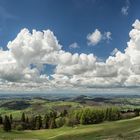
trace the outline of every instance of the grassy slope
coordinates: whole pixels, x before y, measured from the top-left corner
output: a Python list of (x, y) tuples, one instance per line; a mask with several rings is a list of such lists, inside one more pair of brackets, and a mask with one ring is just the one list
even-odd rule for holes
[(27, 131), (20, 131), (22, 132), (17, 131), (13, 131), (9, 133), (6, 133), (1, 130), (0, 133), (0, 138), (9, 140), (17, 139), (19, 140), (24, 138), (26, 140), (31, 140), (29, 139), (36, 140), (45, 140), (49, 139), (54, 140), (104, 140), (112, 140), (116, 139), (129, 140), (139, 140), (140, 138), (140, 117), (136, 117), (138, 118), (128, 119), (130, 120), (124, 120), (113, 122), (107, 122), (100, 124), (83, 126), (79, 126), (74, 128), (67, 127), (59, 128), (61, 129), (45, 130)]

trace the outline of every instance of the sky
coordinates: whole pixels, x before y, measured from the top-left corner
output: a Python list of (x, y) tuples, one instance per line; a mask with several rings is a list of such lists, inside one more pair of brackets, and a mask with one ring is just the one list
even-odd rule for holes
[(21, 1), (17, 0), (0, 0), (0, 78), (0, 90), (6, 89), (10, 90), (17, 89), (25, 90), (28, 89), (32, 90), (41, 89), (57, 90), (58, 89), (73, 89), (86, 90), (100, 88), (117, 88), (140, 87), (140, 20), (140, 8), (139, 10), (140, 0), (68, 0), (70, 1), (62, 0), (25, 0)]

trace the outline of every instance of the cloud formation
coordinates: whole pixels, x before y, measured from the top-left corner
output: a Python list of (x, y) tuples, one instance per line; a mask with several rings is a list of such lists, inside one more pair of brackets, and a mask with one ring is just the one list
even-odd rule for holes
[(98, 44), (101, 40), (102, 39), (102, 35), (100, 31), (98, 29), (94, 29), (96, 30), (92, 33), (90, 33), (87, 35), (88, 45), (93, 45), (94, 46)]
[(103, 39), (108, 41), (112, 40), (112, 36), (111, 38), (112, 33), (108, 31), (109, 32), (105, 32), (103, 36)]
[(125, 6), (122, 7), (121, 10), (122, 15), (127, 16), (128, 15), (128, 11), (130, 6), (130, 4), (129, 0), (126, 0), (126, 2)]
[(80, 48), (80, 47), (77, 42), (75, 42), (71, 44), (70, 43), (69, 48), (73, 49)]
[(97, 45), (99, 43), (103, 40), (108, 42), (112, 39), (111, 36), (111, 32), (108, 31), (108, 32), (101, 33), (98, 29), (95, 29), (95, 31), (91, 33), (90, 33), (87, 35), (88, 45), (93, 46)]
[[(42, 32), (34, 30), (30, 33), (28, 29), (22, 29), (15, 39), (9, 42), (7, 46), (8, 49), (5, 51), (1, 49), (0, 52), (0, 89), (7, 88), (5, 89), (19, 88), (28, 89), (26, 88), (32, 89), (36, 88), (39, 89), (46, 88), (44, 89), (61, 88), (84, 88), (109, 87), (123, 87), (140, 86), (140, 21), (136, 20), (133, 25), (133, 29), (129, 32), (130, 39), (127, 43), (127, 47), (124, 51), (124, 53), (120, 52), (117, 48), (113, 51), (112, 55), (107, 58), (104, 62), (98, 61), (98, 57), (93, 54), (88, 54), (82, 53), (82, 54), (66, 52), (60, 44), (53, 32), (49, 30), (46, 30)], [(44, 69), (44, 65), (55, 65), (54, 73), (51, 76), (46, 73), (41, 73)], [(100, 34), (98, 30), (96, 30), (97, 34)], [(111, 34), (107, 35), (109, 39)]]

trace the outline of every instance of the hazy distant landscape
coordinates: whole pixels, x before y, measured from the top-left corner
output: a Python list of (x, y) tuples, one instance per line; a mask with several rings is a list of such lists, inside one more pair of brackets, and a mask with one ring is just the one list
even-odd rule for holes
[(69, 109), (88, 107), (101, 107), (101, 108), (105, 106), (114, 106), (118, 107), (123, 111), (132, 110), (138, 108), (140, 108), (140, 95), (136, 94), (135, 95), (129, 94), (114, 94), (116, 95), (110, 94), (89, 94), (81, 94), (83, 95), (72, 93), (74, 94), (68, 94), (70, 95), (64, 93), (60, 94), (54, 93), (50, 94), (44, 93), (31, 93), (17, 94), (19, 93), (7, 94), (9, 93), (3, 94), (1, 92), (0, 97), (0, 114), (4, 115), (12, 113), (13, 114), (18, 116), (21, 112), (33, 113), (40, 114), (44, 113), (45, 115), (45, 111), (51, 110), (55, 110), (59, 112), (59, 108), (62, 111), (66, 109), (71, 110)]

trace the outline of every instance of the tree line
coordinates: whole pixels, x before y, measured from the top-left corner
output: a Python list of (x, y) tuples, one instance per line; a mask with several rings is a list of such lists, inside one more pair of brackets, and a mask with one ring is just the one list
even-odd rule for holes
[[(14, 119), (12, 115), (6, 115), (4, 116), (0, 115), (0, 125), (2, 125), (4, 131), (11, 131), (12, 129), (21, 130), (32, 130), (47, 129), (51, 129), (58, 128), (64, 126), (64, 125), (73, 127), (74, 126), (80, 124), (84, 125), (91, 124), (95, 124), (100, 123), (104, 121), (113, 121), (118, 120), (124, 118), (120, 109), (116, 107), (97, 108), (93, 108), (87, 107), (89, 108), (82, 108), (74, 110), (70, 110), (69, 113), (67, 110), (63, 110), (62, 112), (58, 114), (56, 111), (52, 111), (44, 115), (35, 115), (29, 116), (24, 113), (23, 112), (20, 119), (15, 118)], [(139, 110), (136, 110), (135, 116), (139, 116)]]

